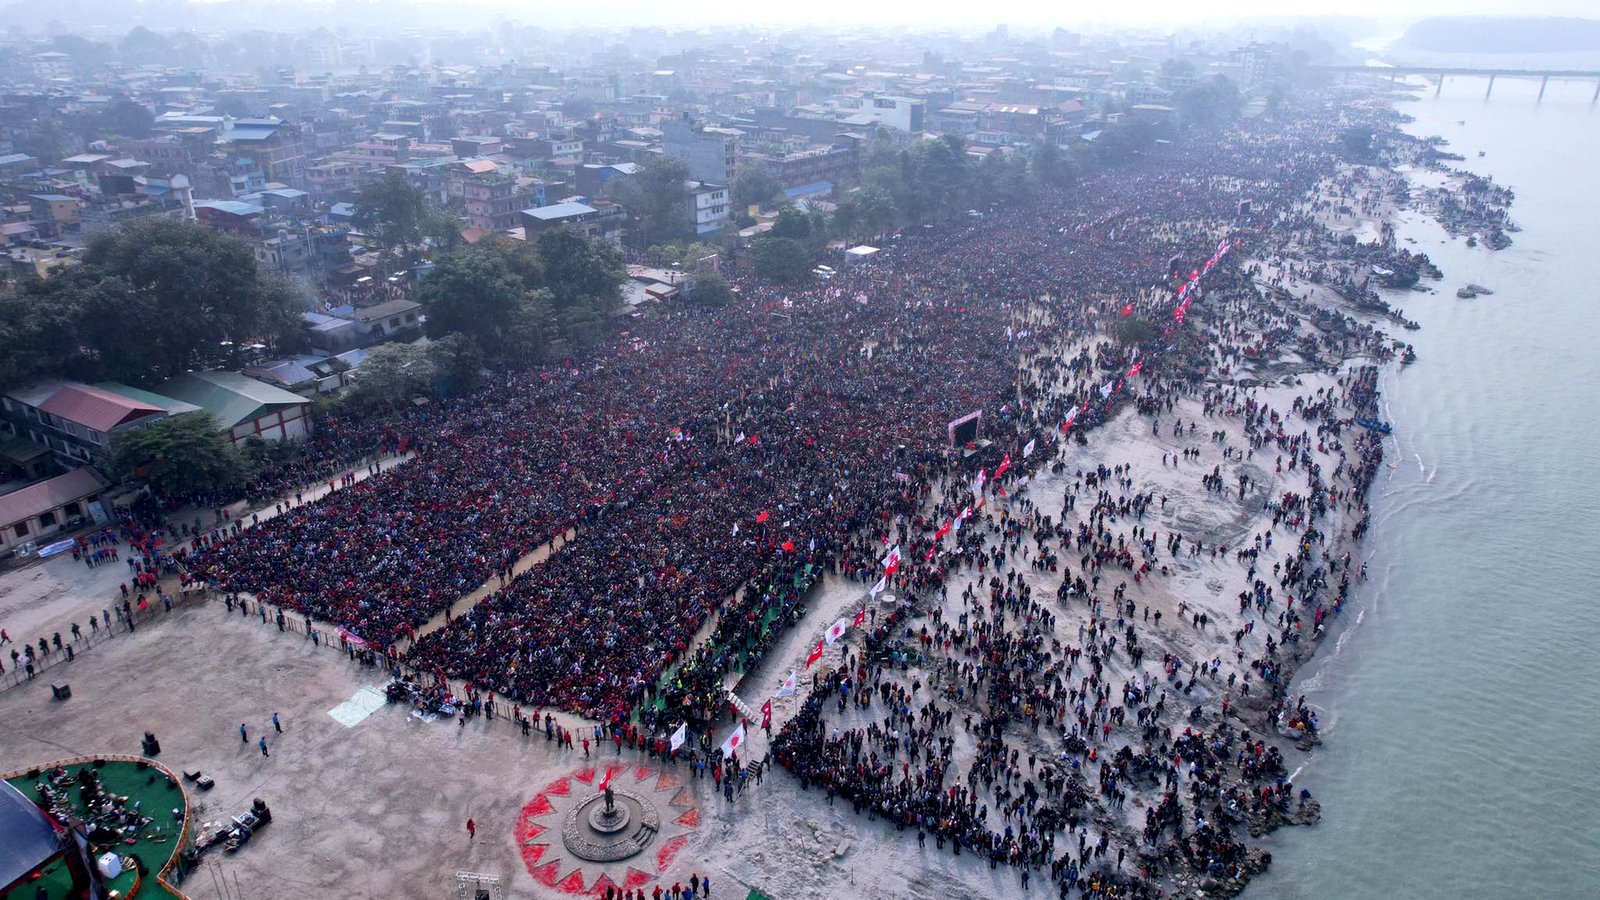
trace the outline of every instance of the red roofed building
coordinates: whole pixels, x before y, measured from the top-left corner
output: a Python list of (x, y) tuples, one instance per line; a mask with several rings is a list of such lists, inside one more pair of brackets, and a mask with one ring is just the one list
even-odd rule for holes
[(194, 411), (196, 406), (115, 383), (104, 383), (98, 386), (51, 379), (0, 397), (0, 434), (31, 441), (46, 446), (65, 469), (90, 464), (105, 464), (114, 450), (115, 437), (127, 431), (176, 414)]

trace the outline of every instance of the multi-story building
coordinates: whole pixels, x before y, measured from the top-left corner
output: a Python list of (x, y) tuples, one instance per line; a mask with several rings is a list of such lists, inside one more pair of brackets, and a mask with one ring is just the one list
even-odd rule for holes
[(0, 433), (46, 446), (59, 464), (68, 469), (88, 464), (108, 465), (119, 439), (128, 432), (171, 415), (192, 411), (197, 407), (110, 382), (95, 386), (71, 381), (46, 380), (0, 397)]
[(520, 222), (520, 210), (544, 205), (543, 182), (536, 179), (523, 179), (502, 171), (490, 160), (464, 160), (456, 166), (456, 178), (452, 185), (452, 194), (458, 190), (470, 227), (491, 232), (500, 232), (516, 227)]
[(840, 110), (846, 113), (845, 122), (851, 124), (879, 124), (911, 134), (918, 134), (926, 129), (926, 100), (898, 96), (878, 95), (880, 96), (843, 98), (840, 103)]
[(689, 177), (697, 181), (719, 184), (729, 184), (735, 171), (739, 138), (744, 133), (737, 129), (714, 127), (698, 127), (689, 121), (675, 120), (662, 123), (663, 149), (666, 155), (681, 159), (687, 164)]
[(729, 217), (729, 189), (725, 186), (690, 181), (686, 185), (688, 190), (686, 201), (689, 214), (695, 226), (697, 235), (705, 235), (717, 232)]

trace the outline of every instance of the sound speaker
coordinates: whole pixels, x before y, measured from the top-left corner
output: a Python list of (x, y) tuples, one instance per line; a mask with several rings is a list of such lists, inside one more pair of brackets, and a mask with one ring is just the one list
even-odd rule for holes
[(68, 682), (62, 681), (51, 684), (54, 698), (58, 700), (65, 700), (71, 697), (72, 692)]

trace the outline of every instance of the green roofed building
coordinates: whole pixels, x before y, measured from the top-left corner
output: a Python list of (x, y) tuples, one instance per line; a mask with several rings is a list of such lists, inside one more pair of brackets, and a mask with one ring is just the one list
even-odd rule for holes
[(215, 371), (185, 373), (157, 387), (158, 393), (199, 407), (213, 414), (235, 444), (255, 435), (267, 441), (297, 440), (307, 435), (311, 429), (308, 416), (310, 401), (295, 394), (238, 373)]

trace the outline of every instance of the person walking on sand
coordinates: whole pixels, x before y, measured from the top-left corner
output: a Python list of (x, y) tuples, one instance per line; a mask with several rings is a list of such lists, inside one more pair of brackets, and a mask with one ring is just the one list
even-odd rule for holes
[(466, 824), (466, 828), (469, 836), (469, 842), (475, 838), (476, 826), (474, 818), (469, 817)]
[(261, 753), (264, 758), (269, 757), (268, 746), (267, 742), (264, 736), (259, 739), (258, 743)]
[(275, 711), (272, 715), (271, 720), (277, 734), (283, 733), (279, 713)]
[(246, 724), (241, 723), (239, 727), (239, 732), (241, 736), (241, 743), (248, 743), (248, 736)]

